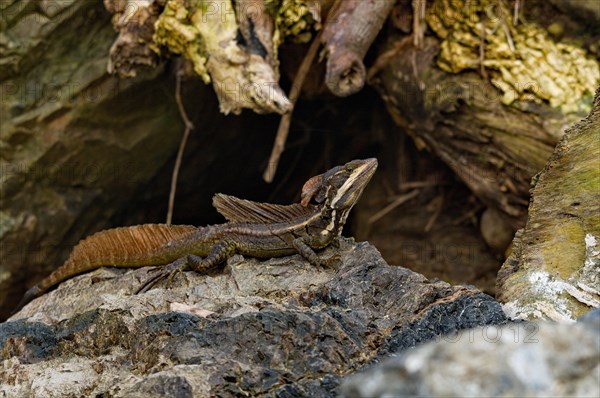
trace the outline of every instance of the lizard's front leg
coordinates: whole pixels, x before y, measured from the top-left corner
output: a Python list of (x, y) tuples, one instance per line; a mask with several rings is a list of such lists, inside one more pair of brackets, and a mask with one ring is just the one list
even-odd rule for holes
[(200, 257), (192, 255), (187, 256), (189, 267), (195, 271), (201, 273), (205, 272), (224, 262), (233, 255), (236, 253), (236, 244), (229, 242), (223, 241), (214, 245), (207, 257), (203, 259)]
[(225, 261), (235, 253), (236, 247), (233, 243), (221, 242), (214, 245), (208, 256), (204, 258), (194, 255), (188, 255), (177, 260), (157, 270), (156, 274), (141, 284), (135, 294), (147, 292), (149, 290), (162, 280), (167, 278), (167, 287), (176, 274), (189, 270), (193, 270), (199, 273), (204, 273)]
[(322, 261), (312, 248), (307, 244), (306, 244), (302, 238), (296, 238), (292, 243), (293, 247), (298, 251), (298, 253), (310, 263), (315, 266), (322, 266)]
[(310, 263), (315, 266), (322, 266), (326, 267), (333, 266), (341, 260), (341, 256), (337, 253), (330, 257), (331, 258), (323, 259), (307, 244), (306, 244), (302, 238), (296, 238), (292, 243), (293, 247), (298, 251), (298, 253)]

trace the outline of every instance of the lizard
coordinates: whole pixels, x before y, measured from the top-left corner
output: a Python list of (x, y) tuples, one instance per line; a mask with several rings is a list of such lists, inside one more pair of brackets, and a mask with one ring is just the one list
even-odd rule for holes
[(186, 225), (146, 224), (109, 229), (90, 235), (75, 246), (64, 264), (27, 291), (13, 313), (62, 282), (73, 277), (105, 266), (126, 267), (160, 266), (154, 277), (144, 282), (138, 292), (144, 292), (162, 279), (171, 279), (175, 273), (190, 270), (203, 273), (219, 265), (235, 254), (239, 254), (259, 258), (268, 258), (299, 254), (315, 267), (322, 264), (315, 251), (324, 248), (340, 235), (350, 210), (357, 202), (376, 169), (378, 164), (375, 158), (351, 161), (342, 166), (337, 166), (308, 180), (302, 189), (301, 203), (282, 205), (255, 202), (223, 194), (213, 195), (213, 207), (227, 219), (226, 223), (201, 227)]

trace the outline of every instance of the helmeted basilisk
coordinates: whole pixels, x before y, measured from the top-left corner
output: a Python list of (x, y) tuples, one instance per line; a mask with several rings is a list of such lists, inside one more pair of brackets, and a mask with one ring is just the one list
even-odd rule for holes
[(61, 282), (74, 276), (105, 266), (122, 267), (163, 266), (157, 274), (143, 285), (143, 291), (154, 285), (157, 281), (187, 269), (204, 272), (223, 262), (236, 253), (261, 258), (279, 257), (298, 253), (315, 266), (321, 263), (314, 250), (324, 248), (340, 235), (349, 213), (358, 200), (377, 167), (377, 159), (354, 160), (309, 179), (303, 187), (301, 204), (280, 205), (255, 202), (217, 193), (213, 198), (213, 206), (229, 221), (223, 224), (201, 227), (182, 225), (148, 224), (110, 229), (96, 233), (79, 242), (63, 265), (39, 283), (27, 291), (15, 311)]

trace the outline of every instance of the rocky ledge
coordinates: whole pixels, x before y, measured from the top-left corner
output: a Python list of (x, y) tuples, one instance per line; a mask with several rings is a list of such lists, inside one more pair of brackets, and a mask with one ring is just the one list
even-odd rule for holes
[(129, 270), (105, 268), (66, 281), (55, 290), (32, 302), (0, 327), (0, 344), (3, 362), (0, 368), (0, 396), (94, 396), (117, 397), (270, 396), (336, 396), (344, 378), (393, 354), (437, 338), (479, 326), (504, 324), (507, 320), (499, 304), (491, 297), (471, 287), (453, 286), (441, 281), (433, 281), (402, 267), (388, 265), (372, 245), (342, 239), (321, 254), (332, 266), (313, 268), (298, 256), (262, 261), (236, 256), (219, 272), (209, 275), (188, 272), (177, 276), (168, 290), (160, 287), (138, 295), (132, 293), (149, 274), (152, 268)]
[(342, 387), (342, 397), (413, 397), (417, 396), (438, 397), (596, 397), (600, 396), (600, 310), (597, 309), (583, 317), (575, 324), (563, 324), (547, 322), (532, 323), (526, 322), (509, 324), (502, 327), (492, 326), (465, 331), (453, 336), (446, 336), (439, 341), (426, 344), (352, 377)]

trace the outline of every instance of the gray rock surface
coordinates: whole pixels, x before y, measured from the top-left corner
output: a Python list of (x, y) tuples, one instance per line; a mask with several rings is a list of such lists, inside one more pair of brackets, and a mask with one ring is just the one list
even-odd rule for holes
[(297, 256), (262, 261), (234, 257), (223, 271), (203, 276), (190, 271), (175, 278), (171, 289), (157, 288), (136, 296), (131, 293), (148, 274), (149, 268), (131, 270), (102, 269), (66, 281), (55, 290), (33, 301), (9, 321), (0, 325), (0, 350), (3, 354), (0, 370), (0, 396), (95, 396), (99, 394), (118, 397), (201, 396), (334, 396), (343, 377), (394, 352), (428, 341), (438, 336), (481, 325), (502, 324), (506, 319), (498, 303), (478, 290), (429, 280), (404, 268), (388, 266), (370, 244), (340, 240), (336, 248), (326, 249), (321, 255), (325, 258), (335, 258), (334, 265), (324, 268), (314, 268)]
[(341, 388), (343, 397), (412, 397), (417, 396), (440, 397), (485, 397), (500, 396), (515, 397), (519, 396), (538, 397), (600, 397), (600, 311), (596, 310), (575, 324), (537, 323), (522, 322), (499, 327), (493, 326), (464, 331), (456, 335), (448, 336), (406, 352), (399, 357), (387, 361), (361, 374), (351, 377)]
[(26, 288), (27, 279), (46, 274), (55, 266), (77, 240), (91, 231), (107, 228), (109, 219), (134, 197), (138, 186), (151, 180), (178, 147), (178, 134), (164, 134), (174, 127), (182, 129), (175, 103), (167, 100), (156, 80), (167, 84), (166, 79), (156, 79), (164, 70), (159, 69), (137, 79), (121, 81), (106, 74), (108, 51), (116, 35), (110, 24), (110, 16), (100, 1), (66, 1), (13, 0), (0, 3), (0, 142), (0, 193), (0, 320)]

